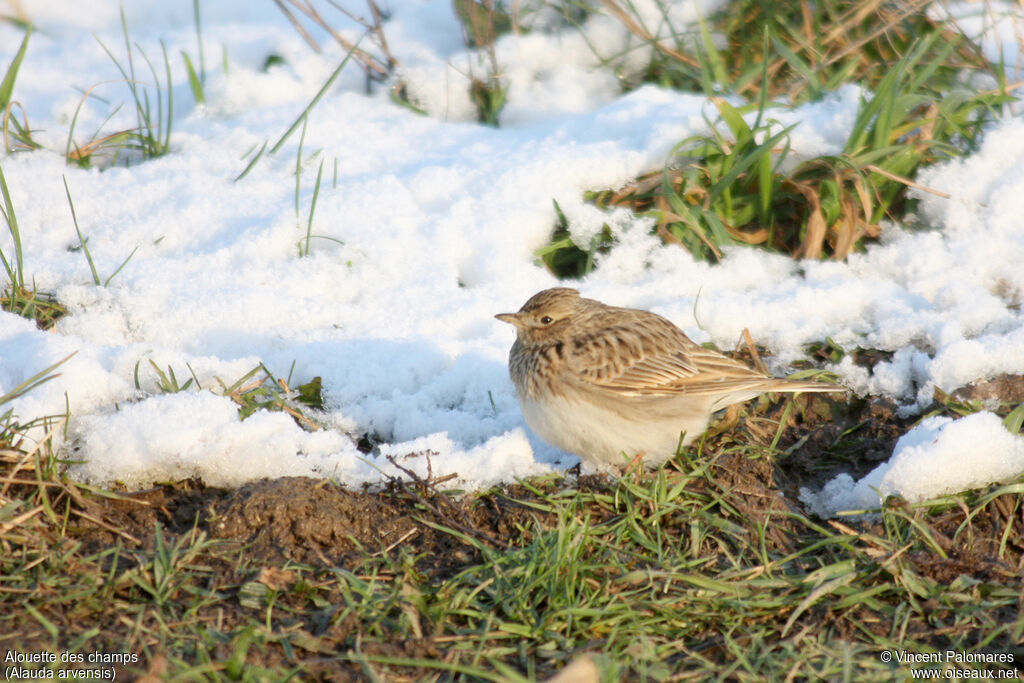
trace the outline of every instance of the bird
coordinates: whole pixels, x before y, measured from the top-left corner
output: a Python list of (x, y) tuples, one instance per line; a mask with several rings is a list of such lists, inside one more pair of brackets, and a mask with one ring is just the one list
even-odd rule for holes
[(658, 467), (703, 433), (715, 411), (769, 392), (844, 392), (841, 386), (819, 382), (780, 379), (765, 375), (716, 351), (698, 345), (670, 320), (645, 310), (611, 306), (580, 295), (576, 289), (559, 287), (537, 292), (515, 313), (500, 313), (494, 317), (515, 327), (517, 335), (509, 354), (509, 370), (527, 426), (545, 441), (590, 463), (618, 465), (640, 461), (647, 467)]

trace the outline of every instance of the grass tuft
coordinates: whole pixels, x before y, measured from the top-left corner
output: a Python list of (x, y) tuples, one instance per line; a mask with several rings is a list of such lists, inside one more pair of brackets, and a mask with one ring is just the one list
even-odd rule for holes
[[(305, 414), (306, 409), (322, 410), (323, 406), (321, 377), (315, 377), (308, 382), (292, 388), (289, 379), (275, 377), (262, 363), (229, 385), (218, 378), (214, 378), (214, 386), (203, 387), (191, 367), (187, 366), (190, 377), (182, 383), (170, 364), (164, 371), (152, 359), (147, 360), (155, 376), (151, 381), (152, 391), (163, 394), (208, 390), (228, 397), (238, 405), (240, 420), (244, 420), (258, 411), (285, 412), (304, 428), (315, 432), (321, 428), (312, 418)], [(137, 390), (146, 391), (139, 371), (143, 361), (139, 360), (134, 368), (134, 382)]]
[[(75, 125), (80, 109), (91, 94), (93, 87), (85, 92), (76, 110), (69, 132), (66, 153), (67, 160), (85, 168), (116, 164), (121, 154), (127, 152), (130, 156), (126, 161), (131, 163), (133, 155), (145, 160), (161, 157), (169, 152), (173, 118), (173, 86), (169, 59), (165, 45), (161, 42), (164, 71), (163, 83), (153, 63), (138, 44), (132, 42), (125, 15), (122, 8), (121, 19), (125, 45), (127, 68), (97, 36), (97, 41), (117, 68), (128, 87), (135, 109), (137, 126), (133, 129), (100, 136), (101, 125), (86, 144), (80, 145), (74, 142)], [(140, 80), (136, 72), (136, 51), (149, 70), (152, 80), (149, 86)], [(119, 105), (107, 118), (107, 121), (119, 111)]]
[(478, 122), (497, 127), (500, 121), (500, 113), (504, 106), (507, 97), (508, 85), (501, 72), (494, 47), (499, 36), (512, 30), (512, 22), (510, 17), (495, 0), (456, 0), (455, 5), (456, 13), (462, 25), (466, 44), (476, 50), (486, 64), (487, 75), (482, 77), (471, 75), (469, 92), (471, 101), (476, 105)]
[(51, 293), (37, 291), (34, 281), (30, 287), (24, 276), (24, 256), (20, 229), (11, 195), (1, 166), (0, 169), (0, 192), (3, 202), (0, 210), (12, 239), (15, 253), (10, 258), (0, 249), (0, 258), (7, 275), (7, 284), (0, 292), (0, 309), (8, 311), (34, 321), (40, 329), (50, 329), (60, 317), (66, 314), (66, 310)]
[[(13, 100), (13, 92), (19, 69), (27, 50), (32, 31), (31, 25), (26, 25), (25, 30), (25, 35), (19, 47), (0, 82), (0, 112), (2, 112), (2, 125), (5, 150), (9, 153), (17, 149), (30, 150), (42, 147), (32, 139), (31, 130), (26, 113), (19, 103)], [(20, 121), (14, 114), (14, 107), (21, 109), (22, 117)]]
[(992, 74), (993, 70), (978, 48), (947, 22), (932, 19), (924, 9), (931, 3), (920, 0), (894, 5), (876, 0), (831, 0), (808, 5), (780, 0), (735, 0), (702, 22), (692, 35), (675, 29), (666, 21), (660, 37), (640, 24), (639, 16), (628, 1), (603, 0), (608, 12), (645, 44), (652, 46), (650, 62), (639, 78), (625, 78), (626, 86), (650, 81), (672, 89), (704, 91), (709, 96), (732, 92), (750, 101), (783, 99), (794, 105), (817, 100), (846, 83), (856, 82), (873, 91), (886, 79), (893, 65), (925, 43), (930, 43), (923, 61), (934, 66), (934, 95), (961, 88), (965, 73)]
[(101, 279), (87, 244), (88, 239), (83, 237), (77, 221), (77, 216), (66, 177), (62, 175), (70, 210), (75, 228), (79, 241), (79, 245), (78, 249), (82, 251), (87, 261), (95, 285), (106, 287), (127, 264), (137, 251), (137, 246), (107, 278)]
[[(654, 53), (658, 82), (675, 88), (703, 88), (717, 108), (718, 118), (708, 121), (709, 134), (691, 136), (676, 145), (662, 169), (646, 173), (622, 188), (589, 192), (587, 196), (600, 207), (627, 207), (656, 221), (653, 230), (666, 243), (680, 245), (700, 260), (718, 261), (724, 248), (743, 243), (801, 258), (844, 258), (878, 236), (882, 219), (898, 221), (914, 209), (907, 197), (908, 186), (943, 195), (912, 180), (920, 168), (973, 151), (983, 130), (1013, 100), (1000, 76), (961, 35), (925, 16), (893, 11), (872, 0), (818, 3), (814, 7), (757, 0), (733, 3), (727, 12), (702, 24), (693, 59), (671, 54), (688, 46), (680, 35), (673, 50), (660, 41)], [(873, 90), (862, 98), (854, 124), (840, 154), (799, 159), (790, 149), (788, 131), (771, 118), (771, 110), (781, 98), (793, 103), (817, 99), (849, 82)], [(590, 271), (593, 248), (572, 243), (561, 215), (551, 242), (539, 253), (558, 276), (571, 277)], [(609, 1), (610, 13), (637, 35), (655, 41), (626, 8)], [(983, 74), (1001, 85), (991, 90), (968, 89), (964, 73)], [(740, 93), (757, 101), (738, 106), (718, 95), (723, 92)], [(710, 34), (723, 31), (733, 49), (720, 51)], [(764, 17), (772, 17), (766, 29), (753, 24)]]
[(181, 55), (187, 71), (189, 85), (192, 92), (194, 101), (198, 104), (205, 104), (205, 86), (206, 68), (202, 34), (202, 27), (199, 0), (193, 0), (193, 12), (198, 53), (198, 71), (187, 52), (181, 50)]
[(598, 254), (607, 253), (612, 243), (611, 232), (607, 227), (593, 239), (585, 250), (578, 246), (570, 234), (568, 221), (557, 202), (553, 201), (554, 210), (557, 218), (556, 228), (550, 243), (536, 252), (537, 259), (552, 273), (561, 277), (580, 278), (591, 272), (595, 265), (595, 259)]

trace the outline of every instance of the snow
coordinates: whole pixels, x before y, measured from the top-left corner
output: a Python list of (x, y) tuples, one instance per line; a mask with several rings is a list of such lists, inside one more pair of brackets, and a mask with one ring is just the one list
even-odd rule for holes
[[(802, 356), (804, 345), (824, 339), (894, 352), (870, 372), (846, 359), (833, 368), (857, 394), (892, 397), (906, 416), (921, 413), (938, 387), (948, 392), (978, 379), (1024, 372), (1024, 120), (1014, 110), (990, 129), (977, 153), (930, 169), (918, 181), (952, 195), (949, 200), (922, 192), (917, 229), (887, 226), (880, 243), (844, 262), (800, 262), (743, 248), (729, 249), (722, 265), (707, 265), (647, 234), (649, 222), (623, 211), (604, 214), (582, 200), (586, 190), (616, 186), (664, 164), (675, 142), (706, 130), (717, 109), (705, 96), (644, 86), (623, 95), (618, 81), (633, 77), (649, 48), (605, 16), (559, 31), (553, 15), (533, 15), (534, 32), (502, 36), (494, 50), (510, 89), (500, 129), (479, 125), (466, 95), (469, 76), (486, 76), (488, 59), (464, 47), (460, 26), (447, 0), (393, 2), (385, 30), (408, 88), (430, 115), (422, 117), (390, 100), (390, 82), (367, 92), (363, 73), (351, 64), (308, 116), (296, 209), (298, 131), (236, 182), (255, 150), (282, 137), (345, 55), (327, 36), (316, 35), (324, 51), (313, 52), (272, 3), (202, 3), (207, 105), (193, 103), (179, 52), (198, 58), (190, 4), (135, 0), (124, 7), (132, 38), (155, 61), (163, 39), (171, 60), (175, 114), (170, 155), (101, 171), (66, 166), (62, 157), (81, 92), (95, 86), (75, 125), (74, 139), (83, 145), (119, 102), (127, 103), (102, 129), (103, 134), (135, 126), (126, 85), (91, 31), (123, 61), (124, 43), (118, 10), (39, 0), (28, 9), (37, 24), (14, 91), (45, 149), (0, 157), (23, 232), (26, 274), (70, 309), (52, 333), (0, 312), (0, 395), (72, 353), (57, 377), (9, 405), (22, 420), (70, 412), (68, 435), (58, 442), (81, 480), (136, 488), (193, 475), (220, 487), (281, 475), (324, 476), (355, 486), (399, 471), (386, 457), (420, 473), (459, 473), (452, 485), (473, 488), (570, 467), (577, 459), (541, 442), (525, 428), (505, 366), (513, 332), (492, 314), (516, 310), (532, 293), (558, 283), (533, 257), (554, 228), (553, 200), (569, 216), (573, 237), (585, 245), (607, 222), (618, 244), (577, 287), (594, 299), (657, 311), (675, 321), (695, 340), (733, 348), (744, 328), (773, 352), (773, 371)], [(886, 485), (910, 498), (1004, 479), (1020, 472), (1019, 442), (988, 413), (950, 423), (916, 445), (897, 446)], [(239, 423), (235, 404), (217, 388), (233, 383), (260, 363), (295, 386), (320, 376), (326, 403), (320, 432), (305, 432), (284, 414), (259, 413)], [(808, 156), (840, 151), (863, 91), (850, 85), (818, 102), (771, 113), (780, 125), (791, 125), (794, 154)], [(67, 179), (83, 234), (103, 279), (138, 249), (106, 288), (94, 284), (71, 221), (61, 176)], [(963, 438), (970, 429), (973, 480), (945, 471), (943, 459)], [(674, 2), (668, 19), (677, 31), (691, 27), (719, 3)], [(150, 361), (184, 381), (194, 374), (203, 390), (161, 395)], [(299, 257), (320, 162), (324, 175), (312, 225), (310, 256)], [(0, 65), (7, 65), (24, 34), (0, 22)], [(636, 2), (649, 30), (665, 36), (668, 24), (653, 2)], [(909, 452), (927, 486), (902, 473), (896, 457)], [(363, 434), (381, 442), (379, 453), (365, 454), (356, 447)], [(353, 41), (363, 30), (338, 18), (340, 30)], [(879, 478), (857, 484), (861, 502)], [(283, 56), (284, 64), (261, 70), (270, 54)], [(1, 231), (0, 250), (12, 254), (11, 236)]]
[(801, 498), (817, 515), (829, 516), (841, 511), (851, 511), (877, 508), (886, 497), (896, 494), (913, 503), (1013, 478), (1024, 471), (1024, 440), (1006, 431), (997, 415), (987, 412), (979, 412), (956, 420), (943, 416), (927, 418), (899, 439), (889, 461), (880, 465), (856, 483), (849, 474), (838, 475), (819, 492), (802, 489)]

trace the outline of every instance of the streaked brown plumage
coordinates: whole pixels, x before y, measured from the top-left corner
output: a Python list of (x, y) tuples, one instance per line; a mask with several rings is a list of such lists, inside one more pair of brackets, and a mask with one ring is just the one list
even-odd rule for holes
[(844, 392), (841, 386), (771, 378), (719, 353), (697, 345), (669, 320), (648, 311), (610, 306), (581, 296), (575, 289), (555, 288), (542, 291), (530, 298), (517, 313), (500, 314), (495, 317), (516, 327), (518, 336), (510, 351), (509, 368), (527, 424), (543, 439), (586, 460), (615, 464), (637, 455), (648, 465), (659, 465), (675, 453), (681, 441), (686, 446), (704, 431), (714, 411), (768, 392)]

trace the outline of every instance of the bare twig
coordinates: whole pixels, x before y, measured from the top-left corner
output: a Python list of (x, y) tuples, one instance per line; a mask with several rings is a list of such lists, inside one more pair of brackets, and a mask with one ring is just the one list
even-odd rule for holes
[[(415, 501), (432, 512), (443, 526), (447, 526), (498, 548), (508, 548), (507, 543), (473, 527), (472, 523), (461, 509), (455, 506), (442, 494), (437, 491), (436, 484), (458, 475), (453, 473), (437, 480), (430, 478), (424, 479), (413, 471), (397, 463), (394, 456), (388, 455), (387, 460), (406, 475), (420, 492), (413, 489), (401, 478), (388, 476), (389, 482)], [(462, 518), (461, 522), (453, 518), (453, 512)], [(440, 505), (434, 501), (444, 501)], [(450, 508), (446, 512), (443, 507)]]
[(699, 62), (694, 58), (679, 52), (665, 45), (627, 13), (616, 0), (601, 0), (603, 6), (621, 23), (632, 33), (650, 43), (656, 48), (674, 59), (693, 67), (700, 67)]
[(362, 66), (368, 77), (381, 81), (388, 76), (395, 64), (395, 60), (387, 51), (381, 23), (381, 14), (371, 1), (371, 7), (375, 20), (373, 24), (359, 19), (334, 3), (330, 3), (347, 15), (360, 23), (377, 37), (377, 41), (387, 56), (386, 64), (342, 36), (320, 13), (311, 0), (273, 0), (277, 6), (315, 51), (320, 52), (320, 46), (304, 28), (292, 9), (302, 14), (314, 24), (326, 32), (344, 49), (351, 52), (353, 56)]

